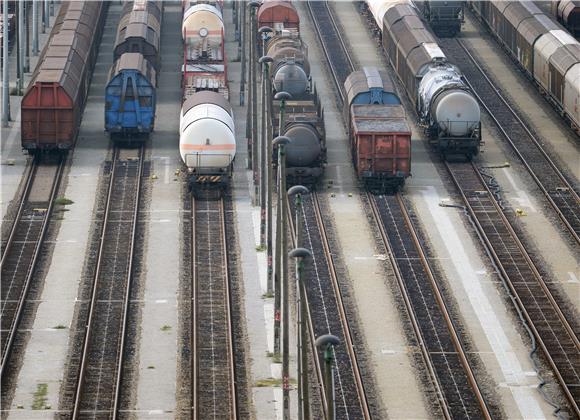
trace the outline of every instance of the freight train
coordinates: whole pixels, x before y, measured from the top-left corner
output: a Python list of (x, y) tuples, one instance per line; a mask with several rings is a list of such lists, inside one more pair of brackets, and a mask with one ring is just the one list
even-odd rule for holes
[(228, 103), (229, 95), (227, 76), (226, 57), (224, 49), (224, 26), (221, 2), (210, 4), (184, 0), (183, 5), (182, 34), (184, 53), (184, 63), (182, 69), (183, 102), (180, 115), (179, 138), (179, 148), (181, 157), (187, 169), (189, 190), (196, 194), (200, 189), (211, 188), (223, 189), (228, 186), (232, 173), (236, 149), (235, 131), (232, 106)]
[(442, 37), (453, 37), (461, 31), (461, 27), (464, 21), (464, 13), (465, 1), (456, 1), (426, 0), (424, 1), (418, 0), (415, 2), (421, 12), (423, 17), (429, 24), (437, 36)]
[(125, 3), (122, 11), (113, 51), (114, 63), (111, 69), (105, 91), (105, 130), (110, 136), (113, 141), (144, 141), (154, 128), (156, 103), (156, 87), (157, 73), (160, 68), (160, 38), (163, 7), (162, 2), (142, 0)]
[(551, 0), (551, 10), (553, 15), (557, 17), (558, 21), (564, 25), (576, 39), (580, 38), (580, 0)]
[[(271, 68), (272, 90), (270, 99), (272, 111), (271, 119), (274, 137), (283, 134), (291, 139), (291, 143), (286, 146), (286, 166), (287, 186), (298, 184), (313, 187), (322, 177), (326, 163), (326, 148), (324, 120), (324, 113), (314, 85), (311, 80), (307, 46), (300, 37), (298, 14), (292, 3), (281, 1), (264, 2), (257, 12), (259, 27), (268, 26), (274, 29), (273, 34), (266, 42), (266, 54), (272, 58)], [(273, 99), (277, 92), (286, 92), (291, 95), (291, 99), (285, 101), (285, 122), (281, 133), (279, 127), (279, 117), (281, 101)], [(273, 160), (275, 168), (277, 165), (277, 153), (274, 153)]]
[(344, 118), (347, 124), (352, 156), (357, 174), (369, 191), (379, 194), (396, 191), (404, 185), (405, 179), (411, 175), (411, 129), (407, 122), (404, 109), (388, 74), (375, 68), (363, 68), (362, 70), (352, 72), (345, 81), (344, 86), (346, 97), (344, 104)]
[(569, 119), (574, 129), (578, 132), (580, 128), (580, 43), (563, 28), (540, 10), (533, 2), (507, 1), (498, 2), (480, 1), (469, 1), (470, 6), (529, 77), (534, 81), (541, 91), (563, 116)]
[(448, 61), (435, 39), (419, 16), (414, 4), (410, 1), (394, 0), (366, 0), (367, 5), (382, 34), (382, 46), (415, 108), (430, 143), (444, 158), (451, 155), (462, 155), (469, 159), (478, 154), (481, 143), (481, 131), (480, 108), (474, 94), (464, 81), (460, 70)]
[(78, 133), (93, 71), (97, 57), (97, 53), (104, 25), (108, 2), (80, 1), (71, 1), (62, 3), (48, 40), (40, 55), (34, 71), (21, 103), (21, 146), (30, 153), (46, 150), (68, 150), (73, 147)]

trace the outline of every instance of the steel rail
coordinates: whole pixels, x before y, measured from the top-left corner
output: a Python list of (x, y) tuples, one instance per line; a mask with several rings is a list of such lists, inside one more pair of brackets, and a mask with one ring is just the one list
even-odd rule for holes
[[(577, 218), (580, 217), (580, 198), (575, 190), (570, 184), (556, 165), (546, 152), (536, 137), (530, 130), (496, 87), (477, 61), (461, 40), (456, 39), (457, 43), (461, 48), (483, 77), (492, 90), (506, 107), (514, 118), (529, 137), (537, 149), (563, 185), (572, 196), (572, 199), (576, 207), (575, 213)], [(578, 245), (580, 241), (579, 232), (573, 227), (571, 222), (555, 201), (543, 182), (532, 168), (514, 141), (508, 130), (499, 120), (494, 112), (490, 108), (468, 79), (464, 78), (471, 89), (504, 136), (529, 173), (572, 236)]]
[[(311, 18), (315, 23), (314, 27), (321, 44), (323, 51), (328, 63), (333, 76), (333, 80), (338, 90), (342, 102), (344, 102), (345, 96), (344, 87), (339, 79), (337, 72), (334, 65), (334, 62), (331, 58), (331, 54), (328, 50), (328, 47), (324, 41), (324, 37), (321, 31), (321, 25), (317, 24), (318, 20), (312, 8), (312, 1), (307, 1), (308, 8)], [(342, 48), (342, 50), (349, 66), (349, 70), (352, 71), (356, 68), (349, 54), (333, 14), (329, 6), (328, 0), (324, 0), (325, 7), (329, 16), (330, 22), (333, 24), (331, 29), (335, 34)], [(315, 2), (319, 4), (319, 1)]]
[[(197, 245), (196, 225), (198, 222), (196, 216), (197, 201), (202, 201), (192, 196), (191, 205), (191, 223), (192, 233), (191, 242), (192, 298), (191, 312), (192, 320), (192, 332), (191, 336), (192, 360), (191, 370), (192, 380), (192, 420), (204, 420), (203, 414), (199, 408), (198, 396), (200, 388), (198, 383), (199, 379), (199, 368), (200, 358), (198, 352), (198, 307), (199, 299), (198, 292), (199, 282), (205, 280), (198, 275), (198, 264), (207, 264), (206, 260), (202, 262), (197, 261), (198, 252)], [(218, 261), (223, 269), (224, 279), (223, 277), (225, 299), (223, 303), (226, 314), (226, 326), (227, 348), (229, 363), (228, 369), (230, 378), (229, 385), (229, 391), (231, 395), (230, 414), (229, 419), (234, 420), (238, 418), (237, 392), (235, 370), (235, 358), (234, 354), (230, 283), (227, 231), (225, 200), (222, 196), (219, 200), (219, 219), (220, 227), (218, 231), (223, 255), (223, 261)]]
[[(95, 308), (97, 300), (100, 274), (103, 266), (103, 257), (106, 244), (104, 240), (108, 225), (116, 173), (116, 163), (120, 152), (119, 148), (115, 147), (113, 153), (110, 177), (105, 207), (104, 220), (100, 235), (100, 240), (93, 286), (90, 297), (90, 307), (88, 317), (88, 323), (85, 332), (77, 385), (75, 392), (74, 404), (72, 418), (77, 420), (81, 414), (81, 402), (83, 395), (82, 391), (85, 380), (85, 374), (88, 361), (88, 353), (91, 335), (94, 328)], [(130, 248), (129, 263), (129, 269), (127, 273), (127, 285), (124, 297), (122, 333), (120, 346), (124, 346), (126, 331), (132, 275), (131, 271), (134, 254), (135, 236), (139, 210), (141, 184), (144, 162), (144, 145), (140, 148), (138, 177), (137, 181), (135, 206), (132, 218), (133, 223)], [(122, 378), (122, 366), (124, 347), (119, 347), (116, 381), (115, 386), (112, 411), (109, 415), (114, 419), (117, 419), (120, 393), (120, 385)]]
[[(0, 367), (0, 378), (4, 378), (6, 367), (12, 351), (12, 348), (24, 310), (26, 298), (30, 289), (33, 277), (49, 224), (50, 219), (64, 170), (66, 159), (64, 156), (60, 156), (59, 161), (49, 195), (48, 202), (48, 206), (45, 212), (37, 242), (33, 251), (32, 257), (27, 267), (26, 275), (19, 298), (15, 314), (9, 330), (8, 337), (2, 345), (3, 350)], [(6, 243), (0, 264), (0, 272), (4, 270), (6, 259), (9, 254), (14, 242), (18, 225), (20, 224), (39, 165), (39, 158), (35, 157), (30, 167), (22, 197), (9, 237)]]
[[(307, 294), (304, 295), (305, 301), (306, 312), (308, 315), (307, 320), (310, 339), (310, 345), (311, 351), (314, 356), (313, 359), (319, 386), (318, 390), (322, 401), (322, 407), (325, 418), (327, 414), (326, 410), (327, 404), (326, 393), (324, 392), (322, 384), (324, 383), (323, 367), (320, 363), (320, 359), (317, 357), (318, 351), (315, 345), (316, 338), (313, 321), (311, 315), (309, 299)], [(297, 247), (296, 231), (294, 223), (295, 223), (294, 217), (288, 217), (288, 227), (290, 231), (290, 237), (293, 247)], [(291, 216), (292, 210), (289, 201), (285, 200), (287, 208), (287, 214)], [(300, 293), (297, 286), (296, 293)]]
[(431, 378), (431, 382), (433, 383), (443, 414), (446, 419), (453, 419), (445, 401), (443, 391), (438, 380), (438, 376), (435, 372), (434, 362), (429, 356), (428, 350), (419, 326), (419, 322), (415, 313), (410, 299), (405, 287), (402, 274), (395, 258), (384, 226), (381, 220), (380, 212), (376, 202), (371, 194), (367, 193), (375, 225), (379, 227), (379, 232), (385, 247), (395, 275), (400, 290), (416, 337), (427, 369)]
[(3, 249), (1, 258), (0, 263), (0, 267), (4, 266), (6, 256), (8, 251), (12, 245), (18, 222), (21, 218), (25, 207), (26, 199), (30, 191), (36, 170), (38, 164), (39, 156), (34, 156), (29, 162), (27, 166), (28, 168), (26, 177), (26, 181), (18, 209), (13, 222), (11, 228), (10, 232)]
[(411, 235), (412, 239), (430, 283), (440, 310), (444, 317), (447, 327), (464, 369), (469, 382), (476, 396), (485, 418), (492, 419), (486, 402), (480, 389), (473, 370), (468, 360), (464, 349), (452, 319), (438, 283), (435, 278), (427, 257), (419, 239), (416, 229), (410, 217), (405, 204), (400, 193), (396, 197), (404, 218), (408, 231)]
[[(524, 301), (519, 293), (506, 269), (505, 265), (493, 246), (492, 239), (488, 237), (461, 183), (461, 179), (455, 175), (453, 168), (449, 162), (445, 162), (446, 167), (453, 181), (458, 189), (476, 227), (479, 236), (485, 248), (489, 253), (513, 295), (516, 296), (515, 302), (524, 316), (528, 325), (545, 356), (565, 395), (577, 417), (580, 417), (580, 408), (575, 398), (568, 387), (556, 362), (550, 353), (544, 340), (529, 312)], [(471, 167), (485, 190), (491, 196), (490, 201), (494, 207), (501, 222), (523, 256), (527, 265), (530, 269), (545, 295), (552, 309), (556, 314), (577, 352), (580, 352), (580, 343), (572, 327), (561, 310), (541, 275), (497, 202), (493, 197), (493, 194), (474, 163), (470, 163)]]
[(315, 212), (316, 218), (321, 235), (321, 240), (328, 264), (336, 299), (343, 329), (343, 333), (346, 340), (345, 346), (352, 362), (352, 366), (361, 405), (365, 419), (370, 419), (370, 412), (359, 366), (357, 356), (354, 350), (354, 343), (343, 301), (337, 274), (335, 268), (334, 259), (331, 252), (324, 222), (322, 216), (317, 192), (312, 192), (311, 195)]

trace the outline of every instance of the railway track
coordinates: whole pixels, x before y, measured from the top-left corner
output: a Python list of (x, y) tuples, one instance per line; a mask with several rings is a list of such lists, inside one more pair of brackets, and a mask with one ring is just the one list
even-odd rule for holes
[(349, 54), (333, 14), (330, 8), (327, 0), (322, 1), (308, 1), (307, 6), (312, 19), (316, 23), (314, 26), (318, 37), (321, 41), (323, 51), (328, 63), (336, 86), (342, 102), (344, 102), (344, 83), (349, 74), (353, 71), (355, 67)]
[[(334, 265), (333, 257), (322, 216), (317, 194), (313, 192), (303, 198), (302, 226), (301, 245), (312, 251), (313, 256), (305, 264), (304, 274), (306, 290), (306, 305), (309, 317), (310, 342), (313, 354), (318, 354), (314, 346), (315, 339), (325, 334), (332, 334), (339, 338), (342, 344), (335, 353), (336, 397), (336, 417), (342, 419), (370, 419), (370, 413), (363, 382), (343, 301), (338, 277)], [(297, 246), (295, 234), (296, 230), (295, 207), (294, 203), (289, 203), (290, 227), (294, 246)], [(314, 357), (319, 383), (322, 384), (322, 367), (324, 363), (322, 356)], [(320, 397), (325, 400), (322, 392)]]
[(370, 192), (367, 196), (372, 213), (395, 272), (398, 284), (431, 379), (435, 386), (444, 418), (492, 418), (490, 411), (479, 387), (463, 346), (460, 336), (446, 305), (437, 281), (423, 250), (417, 233), (400, 194), (393, 196), (373, 196)]
[(141, 181), (144, 165), (144, 147), (137, 149), (114, 149), (108, 189), (93, 284), (80, 362), (72, 415), (73, 419), (80, 418), (117, 418), (120, 408), (120, 401), (125, 342), (128, 331), (127, 321), (130, 304), (137, 226), (141, 193)]
[(217, 199), (211, 197), (211, 192), (207, 192), (203, 198), (192, 198), (191, 244), (192, 296), (191, 316), (192, 322), (191, 344), (192, 364), (192, 418), (197, 419), (222, 418), (234, 419), (238, 417), (238, 408), (234, 357), (228, 252), (226, 229), (225, 205), (223, 198)]
[(525, 248), (518, 238), (474, 164), (467, 163), (461, 164), (446, 163), (447, 168), (460, 193), (477, 229), (478, 234), (502, 277), (506, 282), (513, 297), (512, 299), (523, 316), (535, 338), (537, 345), (542, 351), (576, 416), (580, 417), (580, 344), (578, 339), (579, 333), (574, 328), (561, 310), (544, 280), (533, 263)]
[[(444, 417), (449, 418), (491, 418), (490, 412), (479, 388), (453, 321), (450, 316), (440, 291), (406, 212), (400, 196), (374, 198), (369, 195), (369, 201), (384, 242), (393, 257), (393, 263), (408, 312), (411, 318), (417, 338), (421, 345), (424, 360), (436, 390)], [(345, 95), (343, 90), (344, 82), (354, 67), (327, 1), (322, 2), (308, 2), (308, 6), (329, 65), (342, 102), (344, 102)], [(418, 258), (410, 259), (410, 254)]]
[(580, 245), (580, 199), (577, 192), (571, 183), (566, 178), (543, 148), (540, 142), (505, 99), (460, 39), (440, 39), (441, 44), (451, 61), (460, 66), (466, 80), (471, 87), (481, 103), (520, 159), (576, 243)]
[(28, 293), (34, 281), (36, 267), (44, 241), (60, 184), (66, 160), (65, 156), (46, 157), (44, 163), (37, 157), (33, 158), (29, 166), (22, 198), (9, 235), (6, 242), (2, 244), (1, 273), (1, 332), (0, 337), (2, 345), (0, 376), (4, 380), (11, 353), (23, 314)]

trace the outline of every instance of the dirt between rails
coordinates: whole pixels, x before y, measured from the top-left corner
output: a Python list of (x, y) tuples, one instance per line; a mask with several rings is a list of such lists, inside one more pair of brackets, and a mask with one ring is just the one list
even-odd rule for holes
[[(57, 418), (69, 418), (73, 408), (84, 339), (85, 330), (88, 320), (90, 301), (90, 296), (93, 286), (103, 224), (111, 167), (111, 152), (102, 166), (99, 178), (93, 212), (94, 217), (89, 236), (87, 250), (71, 327), (68, 348), (60, 394)], [(128, 316), (128, 329), (133, 332), (128, 334), (125, 339), (124, 362), (122, 369), (122, 390), (120, 396), (120, 412), (134, 409), (136, 402), (136, 388), (138, 373), (141, 314), (144, 280), (144, 256), (146, 252), (147, 227), (149, 220), (148, 211), (152, 185), (148, 179), (151, 165), (150, 156), (146, 154), (144, 165), (141, 187), (140, 213), (136, 232), (135, 251), (133, 265), (133, 274), (130, 306)], [(128, 414), (129, 418), (136, 418), (134, 414)]]
[[(255, 418), (251, 404), (252, 397), (249, 370), (251, 363), (248, 359), (248, 345), (245, 319), (244, 290), (238, 240), (236, 232), (233, 203), (230, 190), (226, 192), (224, 205), (225, 209), (227, 250), (229, 265), (228, 270), (230, 281), (230, 300), (232, 317), (233, 347), (234, 354), (237, 410), (238, 418), (246, 419)], [(192, 389), (191, 366), (191, 309), (192, 295), (191, 280), (192, 276), (191, 233), (192, 225), (191, 210), (191, 194), (188, 190), (185, 178), (182, 184), (182, 216), (180, 220), (181, 229), (180, 270), (180, 275), (178, 301), (178, 318), (177, 397), (176, 418), (191, 418)]]
[[(503, 304), (510, 316), (512, 324), (522, 339), (523, 343), (529, 351), (528, 357), (537, 366), (539, 379), (546, 381), (541, 391), (553, 402), (564, 408), (569, 405), (542, 351), (538, 349), (532, 356), (532, 348), (533, 344), (528, 331), (519, 317), (516, 307), (510, 296), (510, 291), (505, 288), (496, 267), (482, 245), (475, 227), (472, 223), (470, 216), (466, 213), (461, 218), (464, 227), (471, 237), (475, 244), (479, 244), (476, 249), (487, 273), (493, 273), (493, 280)], [(440, 162), (435, 165), (453, 203), (463, 203), (462, 198), (442, 163)], [(516, 219), (515, 212), (508, 211), (504, 213), (512, 225), (519, 239), (528, 251), (534, 248), (533, 242), (522, 228), (521, 223)], [(551, 277), (546, 271), (550, 269), (545, 265), (537, 265), (537, 258), (541, 258), (540, 254), (534, 252), (531, 256), (541, 274), (546, 279)], [(552, 281), (546, 281), (551, 291), (557, 296), (564, 298), (564, 293), (558, 291), (558, 285)], [(479, 381), (479, 373), (484, 369), (484, 365), (475, 372)], [(561, 307), (562, 311), (574, 308), (568, 307)], [(490, 387), (498, 387), (491, 380)], [(482, 389), (487, 393), (487, 386)], [(549, 203), (545, 203), (546, 208)]]
[[(5, 409), (11, 407), (15, 393), (18, 377), (30, 338), (45, 283), (45, 279), (49, 269), (62, 220), (65, 214), (61, 206), (55, 205), (50, 217), (44, 242), (40, 251), (40, 257), (37, 262), (32, 283), (31, 283), (19, 328), (20, 332), (15, 337), (11, 358), (1, 385), (0, 419), (7, 419), (9, 412)], [(19, 207), (27, 177), (23, 177), (14, 198), (9, 205), (6, 216), (2, 222), (2, 244), (7, 239)], [(62, 196), (66, 190), (71, 165), (71, 161), (68, 157), (56, 196)]]

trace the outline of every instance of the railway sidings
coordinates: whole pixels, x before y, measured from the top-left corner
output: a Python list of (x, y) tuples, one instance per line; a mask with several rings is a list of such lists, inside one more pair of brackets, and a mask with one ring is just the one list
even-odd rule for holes
[(65, 166), (66, 158), (62, 156), (46, 157), (42, 160), (40, 156), (30, 160), (21, 200), (19, 205), (8, 237), (2, 244), (1, 275), (1, 336), (2, 347), (0, 371), (3, 383), (6, 379), (6, 374), (10, 365), (10, 359), (26, 304), (28, 292), (35, 282), (39, 274), (36, 270), (52, 215)]
[(232, 298), (230, 290), (230, 271), (227, 229), (231, 229), (226, 222), (226, 199), (213, 197), (212, 191), (198, 193), (198, 198), (192, 198), (191, 209), (191, 256), (192, 290), (190, 350), (191, 354), (192, 419), (221, 418), (238, 419), (238, 410), (234, 346), (234, 336), (232, 318)]
[(578, 404), (580, 400), (579, 390), (580, 378), (580, 344), (578, 340), (579, 333), (577, 323), (567, 318), (531, 259), (528, 253), (508, 222), (492, 193), (473, 164), (458, 164), (446, 163), (447, 168), (463, 199), (465, 205), (474, 222), (483, 245), (490, 255), (508, 289), (511, 298), (535, 338), (534, 353), (539, 348), (550, 366), (568, 401), (573, 413), (580, 415)]
[(135, 334), (128, 322), (130, 308), (132, 304), (130, 299), (134, 274), (135, 256), (137, 245), (138, 218), (140, 210), (142, 189), (141, 182), (145, 165), (145, 151), (142, 147), (138, 149), (114, 149), (110, 166), (109, 183), (102, 218), (102, 225), (96, 259), (94, 266), (92, 288), (86, 304), (79, 317), (86, 326), (83, 332), (82, 344), (74, 349), (68, 373), (63, 411), (72, 413), (72, 418), (96, 417), (101, 416), (116, 417), (121, 409), (120, 403), (123, 379), (123, 366), (126, 353), (125, 345), (128, 334)]
[(532, 178), (541, 190), (557, 215), (561, 220), (572, 239), (576, 244), (580, 244), (580, 199), (572, 181), (566, 175), (562, 173), (549, 155), (544, 149), (541, 142), (520, 117), (499, 91), (460, 39), (441, 39), (441, 44), (446, 52), (461, 68), (467, 81), (504, 137), (520, 159)]
[[(312, 251), (313, 257), (305, 266), (305, 275), (309, 280), (305, 285), (311, 343), (314, 354), (318, 354), (313, 345), (315, 338), (327, 334), (335, 335), (344, 344), (346, 351), (336, 352), (336, 406), (337, 418), (369, 419), (371, 415), (360, 367), (349, 322), (342, 296), (341, 287), (336, 271), (333, 253), (332, 254), (317, 194), (313, 192), (303, 198), (302, 213), (296, 211), (295, 203), (290, 203), (290, 215), (298, 215), (291, 223), (292, 241), (295, 247), (303, 246)], [(322, 356), (314, 360), (319, 382), (322, 383), (322, 367), (324, 363)], [(296, 235), (297, 219), (300, 224), (300, 244), (297, 243)], [(324, 395), (320, 397), (324, 402)]]

